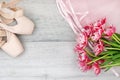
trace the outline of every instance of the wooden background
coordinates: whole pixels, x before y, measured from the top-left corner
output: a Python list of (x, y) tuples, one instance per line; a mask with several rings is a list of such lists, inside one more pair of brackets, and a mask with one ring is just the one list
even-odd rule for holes
[(61, 16), (58, 11), (56, 5), (55, 0), (22, 0), (20, 4), (19, 5), (23, 7), (25, 10), (25, 15), (27, 16), (35, 22), (36, 27), (34, 31), (33, 35), (27, 36), (24, 35), (20, 36), (21, 41), (22, 41), (25, 48), (25, 52), (20, 56), (16, 58), (12, 58), (2, 51), (0, 51), (0, 80), (120, 80), (119, 78), (114, 76), (114, 74), (110, 71), (106, 72), (105, 74), (104, 70), (99, 76), (95, 76), (93, 72), (92, 71), (85, 73), (81, 72), (77, 65), (76, 56), (73, 51), (73, 48), (75, 44), (74, 35), (73, 31), (71, 29), (67, 23)]

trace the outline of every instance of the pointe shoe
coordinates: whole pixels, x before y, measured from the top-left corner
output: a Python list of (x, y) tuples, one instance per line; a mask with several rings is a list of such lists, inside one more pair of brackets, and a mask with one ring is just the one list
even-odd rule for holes
[(12, 23), (14, 20), (13, 21), (14, 17), (14, 13), (10, 11), (10, 7), (11, 9), (14, 8), (15, 8), (16, 4), (21, 0), (11, 0), (11, 1), (7, 3), (5, 2), (1, 2), (0, 5), (0, 12), (1, 18), (3, 22), (3, 23), (8, 24)]
[[(11, 56), (15, 57), (21, 54), (24, 50), (24, 49), (21, 43), (14, 33), (19, 34), (31, 34), (33, 32), (34, 26), (33, 22), (27, 18), (28, 17), (23, 16), (23, 9), (14, 7), (12, 7), (6, 6), (8, 7), (1, 8), (0, 11), (0, 15), (2, 16), (1, 18), (2, 20), (0, 22), (0, 26), (4, 31), (5, 29), (6, 34), (6, 38), (5, 35), (1, 38), (0, 36), (0, 42), (1, 40), (0, 45), (1, 49), (3, 50)], [(5, 24), (8, 24), (14, 21), (14, 20), (18, 23), (14, 26), (9, 26)], [(5, 40), (4, 38), (5, 36)]]
[(7, 2), (2, 2), (2, 8), (11, 8), (15, 7), (17, 3), (21, 1), (22, 0), (11, 0), (10, 2), (6, 3)]
[(1, 21), (1, 22), (8, 25), (14, 22), (14, 20), (12, 19), (7, 19), (1, 16), (0, 15)]
[(15, 57), (21, 54), (24, 50), (24, 49), (21, 43), (17, 37), (16, 36), (16, 35), (10, 32), (6, 31), (6, 35), (7, 39), (6, 41), (8, 41), (4, 43), (1, 47), (2, 51), (3, 50), (9, 55), (13, 57)]
[(3, 50), (9, 55), (13, 57), (15, 57), (21, 54), (24, 50), (22, 45), (18, 38), (17, 39), (16, 35), (12, 33), (1, 28), (0, 29), (0, 48)]
[[(17, 23), (15, 26), (9, 26), (5, 24), (0, 23), (0, 25), (2, 28), (14, 33), (19, 34), (32, 34), (34, 28), (34, 24), (31, 20), (24, 16), (23, 15), (23, 11), (24, 10), (20, 9), (14, 12), (14, 18)], [(8, 17), (6, 16), (5, 16), (6, 18)], [(10, 19), (10, 18), (11, 17), (7, 18)]]
[(23, 16), (24, 17), (21, 17), (17, 19), (16, 20), (18, 24), (14, 26), (9, 26), (5, 24), (0, 23), (0, 26), (4, 29), (16, 34), (32, 34), (34, 28), (34, 24), (27, 19), (27, 18)]
[[(2, 18), (4, 22), (2, 23), (0, 23), (0, 25), (2, 28), (7, 30), (13, 33), (20, 34), (32, 34), (34, 27), (34, 23), (29, 19), (23, 15), (23, 9), (14, 7), (12, 8), (1, 8), (0, 14), (5, 18)], [(15, 26), (11, 26), (5, 25), (11, 22), (13, 22), (14, 19), (17, 23)], [(5, 20), (6, 19), (8, 20)]]
[(2, 29), (0, 29), (0, 47), (2, 47), (7, 41), (6, 31)]

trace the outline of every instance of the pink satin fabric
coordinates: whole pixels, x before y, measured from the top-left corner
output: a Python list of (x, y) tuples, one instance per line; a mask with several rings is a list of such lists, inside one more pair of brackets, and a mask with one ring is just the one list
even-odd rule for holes
[(72, 15), (72, 17), (76, 23), (76, 25), (80, 27), (95, 21), (101, 18), (106, 17), (108, 21), (109, 24), (113, 24), (115, 27), (116, 25), (117, 31), (118, 32), (120, 33), (119, 27), (120, 25), (120, 9), (119, 11), (120, 5), (120, 0), (57, 0), (57, 3), (59, 10), (64, 18), (68, 21), (71, 26), (75, 25), (75, 22), (74, 25), (70, 18), (71, 18)]

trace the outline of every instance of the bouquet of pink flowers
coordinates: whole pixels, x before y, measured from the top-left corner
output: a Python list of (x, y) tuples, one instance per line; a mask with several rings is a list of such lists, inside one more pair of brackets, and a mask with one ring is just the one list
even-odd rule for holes
[(116, 66), (120, 66), (120, 53), (119, 55), (120, 47), (120, 34), (115, 33), (115, 27), (112, 25), (106, 25), (106, 18), (104, 18), (84, 27), (82, 31), (82, 33), (78, 34), (77, 37), (76, 42), (77, 40), (77, 44), (75, 48), (75, 52), (78, 54), (78, 58), (79, 64), (80, 65), (82, 70), (84, 71), (91, 70), (89, 69), (93, 68), (95, 73), (98, 75), (100, 73), (101, 69), (106, 69), (106, 71), (110, 69), (112, 67)]
[(77, 53), (78, 57), (78, 61), (82, 71), (87, 71), (91, 69), (93, 69), (95, 73), (96, 74), (98, 75), (101, 71), (101, 69), (105, 69), (105, 71), (106, 71), (115, 66), (120, 66), (120, 53), (119, 55), (120, 47), (120, 34), (116, 33), (116, 28), (112, 25), (108, 24), (106, 18), (103, 18), (101, 19), (86, 25), (82, 27), (81, 22), (86, 16), (87, 16), (88, 12), (83, 13), (85, 14), (79, 13), (75, 13), (75, 12), (70, 1), (71, 0), (57, 0), (57, 5), (59, 10), (61, 14), (67, 21), (70, 25), (76, 35), (76, 43), (77, 41), (75, 48), (75, 52)]

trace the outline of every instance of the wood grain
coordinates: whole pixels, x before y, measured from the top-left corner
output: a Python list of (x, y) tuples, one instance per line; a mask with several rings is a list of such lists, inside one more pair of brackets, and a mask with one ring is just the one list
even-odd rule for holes
[(33, 35), (29, 36), (22, 36), (22, 40), (27, 41), (72, 41), (74, 40), (74, 36), (73, 32), (69, 26), (66, 22), (61, 16), (58, 11), (57, 8), (55, 0), (35, 0), (37, 1), (33, 0), (23, 0), (20, 5), (21, 6), (24, 8), (25, 8), (25, 14), (35, 22), (36, 26), (35, 30)]
[[(66, 22), (61, 16), (57, 10), (56, 3), (55, 5), (55, 0), (22, 0), (19, 6), (22, 6), (25, 10), (25, 15), (28, 17), (32, 20), (33, 20), (36, 26), (33, 35), (28, 36), (24, 35), (20, 36), (20, 38), (22, 41), (25, 48), (25, 52), (20, 56), (16, 58), (12, 58), (5, 53), (1, 51), (0, 52), (0, 80), (119, 80), (119, 78), (115, 77), (113, 73), (111, 71), (104, 73), (104, 72), (100, 75), (96, 77), (92, 71), (85, 73), (81, 72), (77, 64), (77, 60), (76, 56), (73, 51), (73, 48), (75, 44), (74, 39), (75, 36), (74, 36), (73, 32), (69, 26)], [(0, 0), (2, 1), (4, 0)]]
[(112, 72), (111, 71), (104, 73), (103, 71), (102, 74), (97, 77), (96, 77), (92, 71), (85, 73), (81, 72), (77, 64), (76, 57), (73, 51), (73, 47), (75, 43), (73, 42), (27, 42), (23, 45), (27, 45), (25, 47), (26, 50), (23, 55), (20, 56), (16, 58), (12, 58), (6, 55), (5, 53), (1, 52), (2, 53), (0, 56), (0, 78), (2, 78), (2, 80), (20, 80), (16, 78), (24, 79), (35, 80), (41, 79), (39, 80), (89, 80), (104, 80), (102, 79), (109, 80), (118, 80), (118, 78), (114, 76)]

